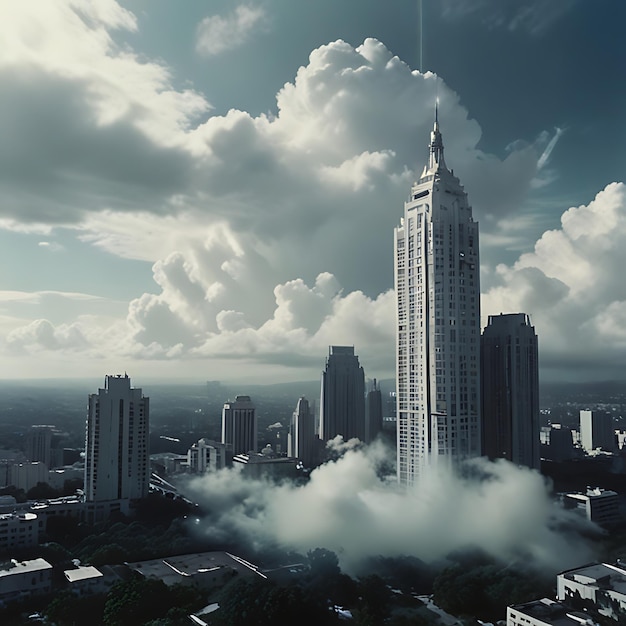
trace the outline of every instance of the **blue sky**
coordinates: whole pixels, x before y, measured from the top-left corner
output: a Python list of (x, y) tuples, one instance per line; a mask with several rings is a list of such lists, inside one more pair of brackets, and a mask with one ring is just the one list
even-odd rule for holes
[(68, 0), (43, 4), (15, 0), (0, 7), (0, 299), (0, 378), (95, 376), (127, 370), (135, 380), (160, 377), (251, 381), (300, 380), (318, 376), (329, 344), (354, 344), (369, 377), (392, 377), (394, 371), (393, 232), (411, 183), (423, 165), (437, 94), (447, 162), (464, 182), (481, 228), (482, 315), (522, 311), (531, 315), (539, 337), (543, 379), (622, 378), (626, 352), (626, 287), (619, 274), (626, 261), (626, 122), (626, 46), (619, 30), (626, 13), (622, 3), (538, 0), (498, 1), (426, 0), (418, 1), (326, 0), (310, 3), (281, 0), (234, 1)]

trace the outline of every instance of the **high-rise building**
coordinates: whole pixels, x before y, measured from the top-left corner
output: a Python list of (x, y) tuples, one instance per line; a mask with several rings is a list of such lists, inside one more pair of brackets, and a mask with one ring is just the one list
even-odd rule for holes
[(482, 336), (481, 349), (482, 413), (483, 453), (491, 459), (504, 458), (518, 465), (539, 469), (540, 463), (539, 385), (538, 376), (538, 343), (534, 328), (531, 324), (529, 316), (523, 313), (490, 315)]
[(330, 346), (326, 366), (321, 379), (320, 414), (319, 436), (322, 441), (327, 441), (340, 434), (346, 441), (352, 438), (358, 438), (363, 442), (365, 435), (365, 385), (364, 370), (360, 365), (353, 346)]
[(84, 484), (86, 501), (128, 500), (142, 498), (148, 496), (150, 476), (149, 453), (149, 398), (144, 397), (141, 388), (132, 388), (130, 379), (127, 375), (105, 376), (105, 387), (99, 389), (97, 394), (89, 394), (85, 452), (85, 479)]
[(226, 402), (223, 407), (222, 418), (222, 443), (232, 446), (232, 455), (246, 454), (251, 451), (257, 451), (257, 426), (256, 409), (249, 396), (240, 395), (236, 397), (234, 402)]
[(366, 416), (365, 439), (366, 443), (371, 443), (383, 429), (383, 419), (382, 396), (380, 388), (377, 384), (376, 378), (374, 379), (371, 389), (368, 391), (366, 399)]
[(412, 187), (410, 197), (404, 206), (404, 215), (395, 231), (395, 286), (397, 302), (397, 470), (400, 483), (411, 484), (426, 467), (476, 456), (481, 453), (480, 414), (480, 303), (478, 223), (474, 221), (466, 193), (458, 178), (446, 166), (442, 139), (436, 114), (429, 149), (429, 159), (419, 179)]
[(52, 438), (54, 426), (50, 425), (33, 425), (27, 433), (25, 440), (25, 454), (28, 460), (32, 462), (41, 462), (45, 464), (49, 470), (52, 466)]
[(608, 451), (614, 451), (616, 447), (616, 438), (612, 415), (608, 413), (588, 410), (582, 410), (579, 412), (580, 422), (580, 431), (581, 443), (584, 450), (589, 453), (598, 448)]
[(287, 456), (300, 459), (305, 467), (310, 468), (314, 465), (315, 459), (315, 447), (314, 416), (311, 411), (308, 400), (304, 397), (300, 397), (294, 412), (293, 412), (288, 435), (287, 446)]

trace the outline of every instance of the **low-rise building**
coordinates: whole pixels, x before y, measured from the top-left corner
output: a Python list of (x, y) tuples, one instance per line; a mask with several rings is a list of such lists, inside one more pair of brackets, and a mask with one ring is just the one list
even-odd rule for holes
[(233, 457), (233, 467), (240, 467), (243, 474), (251, 478), (259, 478), (264, 477), (276, 479), (289, 478), (296, 478), (301, 468), (301, 463), (299, 459), (291, 457), (281, 457), (276, 455), (269, 444), (259, 453), (238, 454)]
[(601, 615), (615, 619), (626, 616), (626, 570), (618, 561), (618, 566), (604, 563), (594, 563), (560, 573), (557, 577), (557, 598), (573, 606), (588, 604)]
[(572, 508), (578, 510), (585, 515), (587, 519), (603, 527), (610, 527), (620, 522), (621, 518), (619, 511), (619, 495), (614, 491), (601, 489), (602, 488), (587, 488), (586, 493), (568, 493), (563, 496), (563, 503), (566, 508)]
[(6, 563), (0, 565), (0, 605), (38, 595), (50, 593), (52, 589), (52, 565), (42, 558), (35, 559), (21, 562), (14, 559)]
[(71, 592), (78, 595), (89, 595), (106, 592), (106, 588), (103, 583), (104, 579), (103, 573), (95, 567), (91, 566), (80, 566), (76, 568), (64, 571), (64, 575), (68, 583)]
[(507, 607), (507, 617), (506, 626), (594, 626), (595, 622), (586, 614), (582, 612), (573, 611), (563, 604), (546, 598), (516, 605)]
[(20, 512), (0, 515), (0, 549), (4, 550), (29, 547), (37, 545), (39, 541), (39, 524), (37, 515), (29, 512)]
[(229, 445), (203, 438), (192, 445), (187, 454), (187, 462), (189, 470), (194, 473), (203, 474), (207, 472), (213, 472), (224, 468), (232, 463), (232, 453)]
[(266, 578), (258, 569), (258, 567), (238, 557), (226, 552), (204, 552), (130, 563), (127, 566), (144, 577), (163, 581), (168, 586), (178, 584), (199, 586), (204, 589), (220, 588), (236, 575), (256, 575)]

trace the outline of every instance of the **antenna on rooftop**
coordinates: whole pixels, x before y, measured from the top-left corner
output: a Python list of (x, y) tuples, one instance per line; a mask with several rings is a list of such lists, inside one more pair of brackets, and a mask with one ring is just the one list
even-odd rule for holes
[(419, 44), (419, 57), (418, 68), (420, 73), (423, 73), (423, 13), (422, 0), (418, 0), (418, 8)]

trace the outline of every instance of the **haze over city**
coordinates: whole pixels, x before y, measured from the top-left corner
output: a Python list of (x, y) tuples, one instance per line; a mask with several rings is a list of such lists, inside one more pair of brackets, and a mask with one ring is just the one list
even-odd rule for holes
[(425, 2), (420, 15), (418, 2), (328, 1), (307, 4), (275, 0), (248, 4), (187, 2), (183, 11), (173, 3), (143, 0), (52, 3), (6, 2), (0, 10), (1, 141), (0, 146), (0, 249), (2, 254), (0, 340), (2, 378), (102, 377), (103, 372), (130, 371), (136, 379), (309, 380), (318, 376), (328, 344), (354, 345), (370, 376), (394, 377), (393, 233), (410, 186), (423, 165), (437, 97), (448, 161), (466, 188), (481, 230), (482, 315), (522, 311), (530, 314), (539, 335), (542, 380), (614, 379), (625, 357), (623, 264), (626, 208), (624, 123), (625, 87), (619, 77), (626, 52), (618, 27), (625, 10), (621, 3), (551, 2)]

